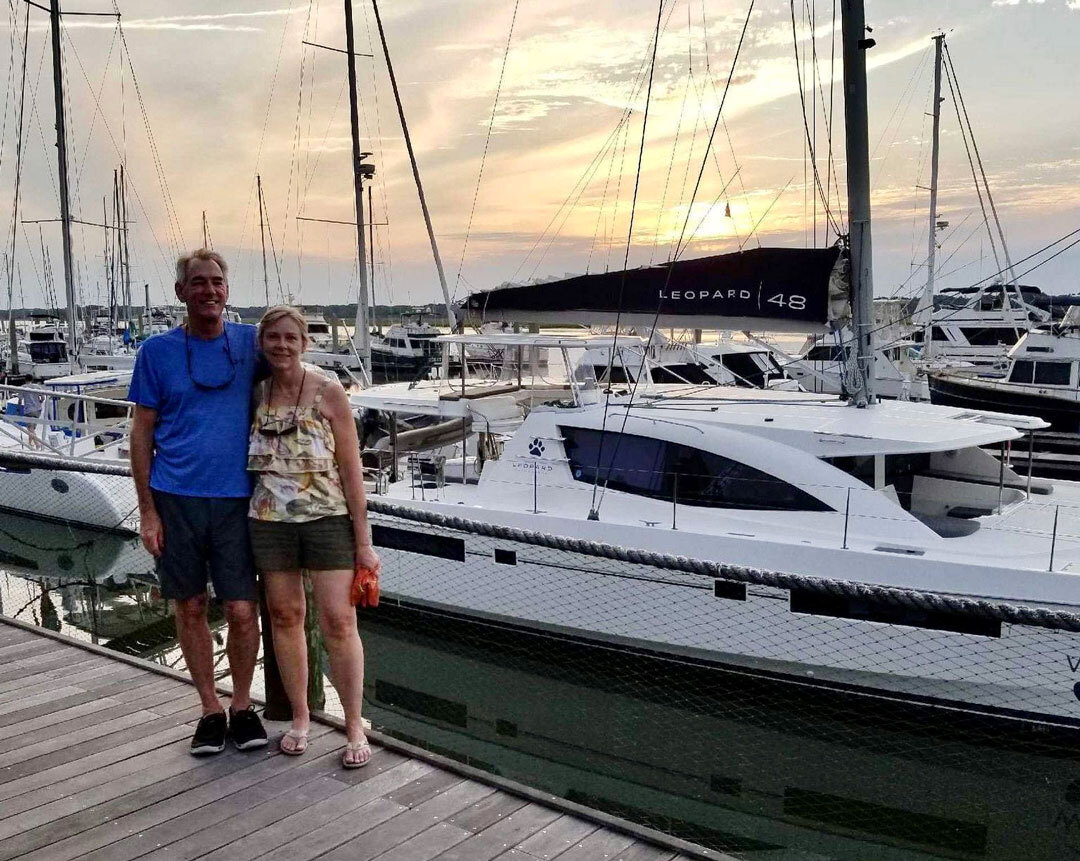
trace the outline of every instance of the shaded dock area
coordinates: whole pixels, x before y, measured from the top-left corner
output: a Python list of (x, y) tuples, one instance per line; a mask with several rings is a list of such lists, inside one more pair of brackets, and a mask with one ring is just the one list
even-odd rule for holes
[(664, 838), (603, 814), (587, 811), (500, 780), (372, 733), (373, 759), (367, 768), (346, 772), (339, 764), (345, 734), (330, 722), (313, 723), (309, 749), (303, 757), (284, 757), (276, 747), (284, 724), (267, 723), (271, 744), (261, 751), (240, 752), (229, 746), (220, 756), (193, 758), (187, 746), (200, 712), (191, 684), (178, 673), (0, 617), (0, 859), (171, 859), (333, 859), (403, 861), (484, 861), (490, 859), (585, 861), (681, 861), (688, 858), (725, 858), (722, 854)]

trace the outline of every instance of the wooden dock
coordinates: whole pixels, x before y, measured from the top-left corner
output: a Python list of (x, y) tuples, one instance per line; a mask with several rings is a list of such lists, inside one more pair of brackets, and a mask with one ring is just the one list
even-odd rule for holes
[(667, 861), (727, 857), (546, 796), (372, 733), (374, 755), (368, 767), (348, 772), (339, 767), (344, 734), (329, 722), (314, 723), (308, 751), (301, 757), (281, 756), (275, 742), (286, 725), (267, 723), (272, 743), (261, 751), (239, 752), (232, 748), (210, 758), (192, 758), (187, 746), (200, 712), (192, 686), (184, 677), (151, 663), (118, 655), (0, 617), (0, 860), (17, 858), (37, 861), (213, 858), (221, 861), (331, 859), (399, 861), (507, 861)]

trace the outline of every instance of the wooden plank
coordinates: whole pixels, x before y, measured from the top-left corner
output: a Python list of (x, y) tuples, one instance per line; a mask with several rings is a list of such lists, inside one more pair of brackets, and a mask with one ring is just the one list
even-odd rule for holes
[[(62, 764), (46, 770), (34, 773), (0, 786), (0, 801), (4, 801), (3, 809), (5, 815), (39, 806), (78, 791), (100, 786), (115, 776), (146, 769), (157, 762), (153, 759), (143, 759), (144, 755), (150, 753), (161, 754), (160, 748), (190, 736), (190, 727), (180, 725), (104, 752)], [(190, 755), (179, 746), (175, 752)]]
[(104, 678), (108, 681), (115, 678), (116, 665), (110, 664), (106, 661), (101, 661), (65, 667), (66, 672), (50, 678), (39, 676), (28, 677), (21, 685), (0, 692), (0, 703), (13, 701), (21, 697), (28, 697), (64, 686), (77, 687), (86, 690), (94, 689), (87, 683)]
[(685, 860), (685, 856), (679, 856), (674, 852), (648, 843), (636, 842), (616, 856), (612, 861), (674, 861), (677, 857)]
[(402, 813), (406, 809), (383, 797), (379, 797), (324, 825), (307, 834), (264, 855), (262, 861), (308, 861), (318, 858), (349, 840), (358, 838)]
[(362, 835), (347, 842), (321, 857), (325, 861), (370, 861), (376, 857), (495, 791), (491, 787), (469, 780), (464, 780), (413, 808), (406, 810)]
[(386, 795), (388, 799), (407, 808), (413, 807), (435, 796), (456, 784), (461, 782), (465, 779), (448, 771), (436, 770)]
[[(97, 754), (110, 755), (114, 749), (144, 737), (198, 720), (198, 712), (176, 714), (163, 717), (152, 715), (152, 719), (107, 736), (103, 736), (84, 742), (76, 747), (58, 750), (0, 769), (0, 794), (4, 793), (5, 784), (23, 777), (52, 769), (56, 766), (79, 761)], [(0, 811), (0, 823), (6, 813)], [(194, 730), (188, 729), (188, 735)], [(115, 761), (110, 756), (109, 761)]]
[(16, 713), (52, 702), (57, 697), (65, 697), (88, 693), (82, 689), (72, 686), (57, 687), (54, 691), (48, 691), (27, 697), (0, 704), (0, 717), (7, 714)]
[[(183, 750), (175, 750), (171, 762), (158, 764), (155, 769), (158, 779), (149, 785), (124, 791), (125, 777), (112, 781), (109, 787), (120, 790), (112, 799), (96, 803), (0, 844), (0, 860), (25, 855), (26, 861), (66, 861), (190, 812), (262, 780), (276, 777), (302, 764), (302, 758), (288, 758), (274, 752), (259, 760), (243, 752), (228, 750), (220, 756), (198, 759)], [(307, 756), (316, 756), (337, 747), (339, 741), (328, 727), (314, 727)]]
[(499, 792), (486, 798), (450, 817), (447, 821), (456, 826), (472, 833), (480, 832), (525, 806), (528, 802), (524, 798)]
[(77, 659), (65, 648), (51, 649), (48, 653), (41, 655), (34, 655), (15, 661), (4, 661), (0, 670), (0, 684), (21, 681), (32, 673), (39, 673), (64, 667), (68, 667), (77, 661), (91, 661), (96, 659), (91, 655), (81, 654)]
[(32, 638), (9, 643), (0, 641), (0, 664), (5, 664), (9, 661), (16, 660), (32, 655), (49, 651), (51, 640), (40, 638)]
[(17, 642), (22, 640), (37, 639), (34, 634), (16, 626), (9, 624), (0, 617), (0, 642), (6, 644), (10, 642)]
[(555, 857), (598, 829), (598, 825), (567, 815), (563, 815), (530, 837), (518, 844), (515, 848), (541, 859), (549, 859)]
[[(416, 760), (403, 760), (363, 783), (348, 787), (344, 791), (248, 835), (241, 840), (223, 846), (205, 857), (202, 861), (250, 861), (257, 858), (265, 859), (279, 849), (283, 851), (282, 857), (294, 861), (315, 856), (310, 851), (310, 834), (322, 826), (344, 817), (352, 824), (362, 822), (367, 829), (375, 826), (372, 815), (382, 815), (371, 808), (371, 803), (387, 793), (432, 770), (431, 766)], [(387, 799), (383, 798), (384, 804), (379, 810), (385, 813), (380, 822), (404, 810), (400, 805), (386, 804)], [(374, 766), (374, 761), (365, 770)]]
[[(26, 744), (0, 754), (0, 770), (7, 774), (10, 767), (28, 761), (38, 759), (44, 762), (47, 755), (63, 750), (67, 752), (85, 749), (86, 743), (100, 739), (106, 735), (112, 736), (134, 727), (138, 727), (160, 719), (160, 716), (145, 710), (116, 714), (109, 722), (93, 722), (89, 725), (69, 729), (67, 732), (55, 732), (50, 736), (30, 744)], [(0, 822), (5, 815), (0, 809)]]
[(86, 660), (80, 660), (71, 662), (50, 670), (35, 671), (31, 670), (17, 678), (0, 684), (0, 693), (6, 693), (12, 690), (21, 690), (30, 685), (58, 681), (96, 667), (110, 667), (115, 665), (106, 659), (93, 656), (86, 656)]
[(589, 835), (566, 851), (556, 856), (561, 861), (611, 861), (621, 852), (626, 850), (635, 843), (635, 839), (625, 834), (602, 828)]
[(24, 743), (25, 737), (43, 730), (47, 733), (51, 733), (55, 727), (60, 728), (72, 721), (114, 708), (127, 708), (119, 706), (112, 699), (101, 699), (78, 705), (54, 714), (45, 715), (13, 725), (5, 729), (0, 744), (0, 753)]
[(462, 842), (469, 837), (471, 833), (445, 822), (440, 822), (403, 842), (378, 857), (380, 861), (429, 861), (445, 851)]
[[(324, 773), (334, 754), (330, 754), (313, 762), (314, 768), (298, 768), (282, 779), (265, 781), (256, 786), (234, 794), (200, 810), (198, 815), (182, 820), (173, 820), (160, 827), (144, 833), (139, 841), (141, 848), (136, 856), (129, 854), (126, 840), (114, 844), (100, 855), (101, 861), (125, 861), (137, 856), (149, 861), (185, 861), (201, 857), (213, 850), (238, 840), (280, 819), (311, 806), (321, 800), (345, 791), (347, 787)], [(143, 854), (148, 846), (161, 846), (158, 850)], [(86, 861), (96, 858), (96, 853), (86, 857)]]
[(529, 803), (518, 810), (438, 856), (438, 861), (490, 861), (508, 851), (515, 845), (526, 839), (559, 818), (559, 812), (547, 807), (533, 803)]

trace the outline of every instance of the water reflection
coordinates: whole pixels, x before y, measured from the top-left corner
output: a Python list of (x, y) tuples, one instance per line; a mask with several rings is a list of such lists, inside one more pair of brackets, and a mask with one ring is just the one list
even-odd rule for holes
[(0, 512), (0, 613), (68, 635), (173, 665), (176, 659), (175, 626), (158, 591), (153, 560), (140, 544), (139, 540)]
[(1080, 858), (1080, 757), (1073, 734), (1058, 735), (954, 713), (936, 713), (690, 665), (642, 657), (389, 607), (361, 620), (368, 657), (367, 712), (376, 725), (423, 746), (576, 801), (629, 818), (721, 850), (758, 856), (851, 858)]
[[(368, 662), (365, 711), (378, 728), (437, 752), (599, 809), (750, 859), (1080, 858), (1080, 751), (1075, 732), (1052, 732), (950, 712), (933, 712), (731, 672), (640, 656), (438, 616), (385, 603), (376, 611), (359, 613)], [(173, 622), (157, 590), (152, 559), (131, 539), (0, 514), (0, 613), (182, 669)], [(227, 675), (220, 618), (216, 612), (218, 674)], [(327, 710), (340, 711), (329, 686)]]

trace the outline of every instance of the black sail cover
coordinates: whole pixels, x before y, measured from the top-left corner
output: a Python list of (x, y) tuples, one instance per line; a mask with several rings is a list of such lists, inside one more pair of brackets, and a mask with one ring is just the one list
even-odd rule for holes
[(617, 319), (626, 326), (649, 325), (725, 329), (764, 329), (774, 331), (812, 331), (823, 329), (846, 312), (848, 295), (840, 247), (819, 249), (760, 248), (629, 270), (578, 276), (545, 283), (502, 287), (469, 295), (463, 305), (467, 322), (491, 321), (614, 325)]

